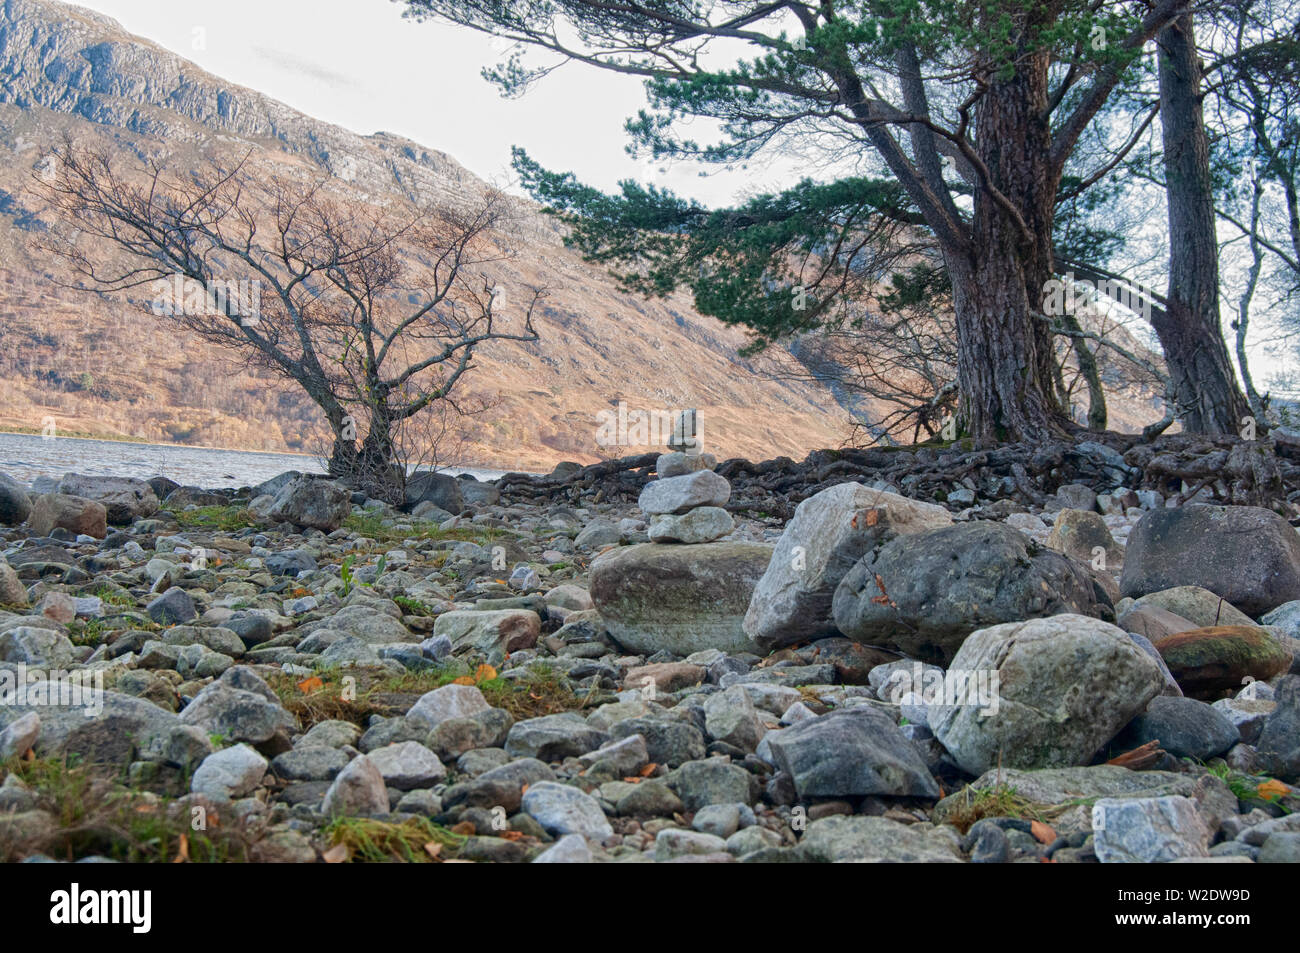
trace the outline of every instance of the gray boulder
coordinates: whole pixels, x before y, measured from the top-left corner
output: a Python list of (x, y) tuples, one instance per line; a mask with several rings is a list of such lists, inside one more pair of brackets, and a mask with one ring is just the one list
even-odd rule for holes
[(403, 509), (409, 512), (419, 504), (427, 502), (454, 515), (462, 512), (465, 508), (463, 482), (445, 473), (426, 471), (418, 471), (407, 478)]
[(281, 488), (268, 511), (268, 517), (275, 521), (288, 522), (300, 527), (318, 529), (327, 533), (338, 529), (351, 512), (351, 493), (333, 481), (307, 476), (301, 476)]
[(612, 835), (613, 831), (602, 809), (596, 800), (575, 787), (549, 781), (542, 781), (530, 786), (522, 798), (522, 810), (531, 816), (552, 836), (579, 834), (601, 840)]
[(727, 653), (753, 652), (756, 648), (741, 625), (755, 586), (769, 564), (772, 547), (755, 543), (723, 541), (691, 546), (642, 544), (610, 550), (593, 561), (590, 570), (590, 595), (611, 636), (628, 651), (648, 655), (664, 649), (682, 657), (711, 647)]
[(1275, 699), (1277, 706), (1265, 721), (1256, 747), (1269, 769), (1281, 777), (1300, 782), (1300, 676), (1288, 675), (1278, 682)]
[(94, 692), (92, 683), (86, 683), (84, 690), (85, 705), (45, 705), (37, 693), (45, 691), (44, 700), (63, 699), (67, 683), (48, 682), (27, 685), (27, 697), (30, 704), (0, 704), (0, 729), (6, 728), (33, 711), (40, 717), (40, 732), (34, 747), (39, 757), (75, 756), (86, 763), (128, 765), (152, 746), (163, 743), (178, 724), (177, 716), (143, 699), (110, 691)]
[(854, 797), (870, 795), (939, 798), (942, 793), (912, 743), (902, 735), (891, 717), (870, 706), (862, 705), (804, 721), (790, 728), (774, 732), (767, 739), (776, 767), (792, 776), (799, 798), (826, 797)]
[(841, 581), (833, 597), (833, 617), (840, 631), (855, 641), (894, 649), (910, 657), (942, 664), (953, 658), (966, 637), (980, 627), (1066, 613), (1097, 615), (1103, 611), (1100, 596), (1084, 568), (1058, 553), (1042, 549), (1020, 532), (997, 522), (973, 522), (896, 538), (864, 556)]
[(1126, 549), (1125, 566), (1120, 582), (1123, 595), (1135, 597), (1178, 586), (1199, 586), (1218, 594), (1248, 615), (1257, 616), (1300, 597), (1300, 537), (1282, 516), (1261, 507), (1190, 505), (1147, 512), (1131, 532)]
[(638, 499), (638, 507), (647, 515), (666, 514), (682, 514), (693, 508), (704, 506), (719, 507), (726, 503), (730, 497), (731, 488), (728, 481), (711, 470), (701, 470), (691, 473), (652, 481), (645, 486)]
[(20, 526), (27, 520), (32, 508), (29, 492), (25, 486), (6, 474), (0, 472), (0, 525)]
[(1084, 765), (1164, 688), (1164, 677), (1158, 664), (1119, 628), (1091, 617), (1069, 614), (984, 628), (968, 637), (949, 667), (948, 677), (965, 676), (992, 690), (992, 706), (980, 691), (929, 706), (929, 727), (958, 764), (970, 774), (979, 774), (998, 764), (1016, 769)]
[(221, 801), (247, 796), (256, 789), (267, 772), (268, 763), (264, 757), (247, 745), (241, 744), (209, 754), (197, 768), (191, 780), (191, 791)]
[(825, 489), (800, 503), (778, 542), (745, 614), (744, 629), (763, 651), (836, 632), (831, 615), (833, 592), (855, 563), (873, 547), (891, 539), (952, 525), (948, 510), (937, 505), (914, 501), (890, 492), (870, 489), (857, 483), (844, 483)]
[(253, 670), (244, 666), (234, 666), (200, 691), (180, 714), (181, 723), (197, 726), (228, 741), (245, 742), (256, 745), (267, 742), (281, 732), (288, 733), (296, 728), (296, 720), (281, 704), (277, 696)]
[(88, 535), (101, 540), (107, 536), (107, 511), (103, 505), (95, 501), (79, 497), (55, 493), (48, 493), (35, 498), (27, 522), (29, 532), (37, 536), (47, 536), (56, 528), (61, 528), (78, 535)]
[(730, 513), (721, 507), (701, 506), (681, 515), (671, 514), (659, 514), (651, 517), (648, 533), (650, 542), (696, 544), (710, 542), (725, 536), (734, 530), (734, 520)]
[(56, 491), (60, 494), (94, 500), (105, 507), (107, 521), (115, 525), (126, 525), (138, 518), (146, 518), (157, 512), (160, 506), (158, 498), (149, 483), (140, 479), (68, 473), (60, 481)]
[(952, 827), (939, 827), (928, 823), (906, 824), (885, 817), (840, 815), (818, 819), (809, 824), (796, 851), (801, 860), (824, 863), (849, 862), (884, 863), (959, 863), (962, 859), (960, 852), (960, 835)]
[(1204, 761), (1223, 754), (1240, 741), (1239, 729), (1224, 714), (1205, 702), (1190, 698), (1163, 696), (1153, 698), (1146, 710), (1132, 721), (1116, 740), (1116, 748), (1128, 750), (1156, 740), (1162, 749), (1177, 757)]
[(1183, 858), (1208, 856), (1209, 831), (1202, 821), (1194, 801), (1185, 797), (1170, 796), (1157, 798), (1117, 799), (1102, 798), (1092, 806), (1092, 825), (1094, 836), (1094, 849), (1101, 863), (1163, 863)]
[(353, 759), (338, 775), (327, 790), (321, 805), (321, 813), (330, 816), (363, 816), (386, 815), (390, 812), (389, 799), (381, 772), (368, 755), (362, 755)]

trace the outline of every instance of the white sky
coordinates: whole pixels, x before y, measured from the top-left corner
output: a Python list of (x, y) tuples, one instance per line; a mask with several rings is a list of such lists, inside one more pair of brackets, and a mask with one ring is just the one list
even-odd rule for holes
[[(510, 147), (519, 144), (548, 169), (575, 172), (580, 180), (611, 192), (620, 179), (652, 180), (711, 205), (728, 204), (738, 193), (766, 185), (756, 169), (730, 171), (682, 163), (654, 166), (626, 155), (623, 122), (646, 103), (640, 80), (572, 64), (550, 75), (521, 98), (507, 101), (479, 74), (482, 66), (504, 60), (504, 43), (472, 30), (431, 22), (419, 23), (400, 17), (404, 6), (387, 0), (80, 0), (79, 5), (112, 16), (128, 31), (151, 40), (224, 79), (257, 90), (315, 118), (365, 134), (387, 130), (449, 154), (476, 175), (503, 187), (511, 182)], [(790, 184), (785, 181), (768, 180), (774, 190)]]

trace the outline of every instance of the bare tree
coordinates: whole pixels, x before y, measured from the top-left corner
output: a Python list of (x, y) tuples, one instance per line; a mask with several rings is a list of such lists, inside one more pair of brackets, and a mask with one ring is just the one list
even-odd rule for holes
[(490, 192), (460, 208), (405, 204), (368, 205), (336, 195), (329, 179), (296, 180), (254, 169), (247, 156), (230, 168), (215, 165), (180, 174), (153, 160), (127, 172), (114, 167), (107, 154), (66, 143), (55, 156), (53, 175), (38, 177), (39, 189), (64, 218), (46, 246), (66, 258), (100, 292), (122, 292), (150, 285), (154, 312), (213, 343), (237, 351), (248, 363), (268, 366), (300, 386), (322, 410), (333, 434), (329, 471), (376, 495), (395, 500), (405, 487), (398, 432), (421, 413), (444, 402), (455, 408), (454, 389), (472, 367), (476, 348), (489, 340), (538, 341), (531, 319), (543, 290), (531, 289), (522, 306), (522, 327), (510, 332), (499, 327), (507, 293), (487, 273), (510, 256), (494, 240), (505, 223), (506, 205), (501, 193)]

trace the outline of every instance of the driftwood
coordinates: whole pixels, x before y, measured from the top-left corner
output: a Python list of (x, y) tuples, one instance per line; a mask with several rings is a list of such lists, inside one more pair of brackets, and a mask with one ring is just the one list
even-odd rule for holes
[[(1291, 517), (1300, 498), (1300, 440), (1277, 432), (1262, 440), (1175, 434), (1146, 441), (1140, 436), (1107, 432), (1044, 444), (1012, 444), (989, 448), (956, 445), (900, 448), (852, 448), (815, 451), (800, 463), (785, 456), (757, 463), (738, 458), (722, 461), (715, 470), (732, 483), (733, 491), (728, 510), (788, 521), (797, 503), (832, 485), (850, 481), (891, 487), (912, 498), (945, 502), (956, 489), (973, 490), (983, 506), (1007, 500), (1010, 504), (1040, 506), (1065, 484), (1080, 483), (1098, 491), (1155, 489), (1167, 498), (1268, 507)], [(657, 451), (603, 462), (558, 475), (507, 474), (498, 482), (503, 502), (634, 502), (647, 481), (653, 478)]]

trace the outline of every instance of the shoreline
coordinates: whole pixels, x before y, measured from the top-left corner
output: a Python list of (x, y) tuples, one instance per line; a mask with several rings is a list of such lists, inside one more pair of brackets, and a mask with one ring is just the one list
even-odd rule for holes
[[(139, 446), (193, 450), (226, 451), (233, 453), (301, 457), (320, 463), (320, 458), (314, 454), (288, 450), (260, 450), (229, 447), (172, 443), (158, 443), (142, 439), (122, 437), (98, 436), (80, 433), (73, 434), (59, 434), (54, 439), (62, 440), (97, 441)], [(444, 466), (443, 470), (473, 470), (505, 473), (526, 471), (516, 471), (494, 466), (472, 463), (457, 463)], [(10, 428), (0, 428), (0, 436), (9, 435), (31, 437), (43, 437), (40, 430), (17, 430)]]

